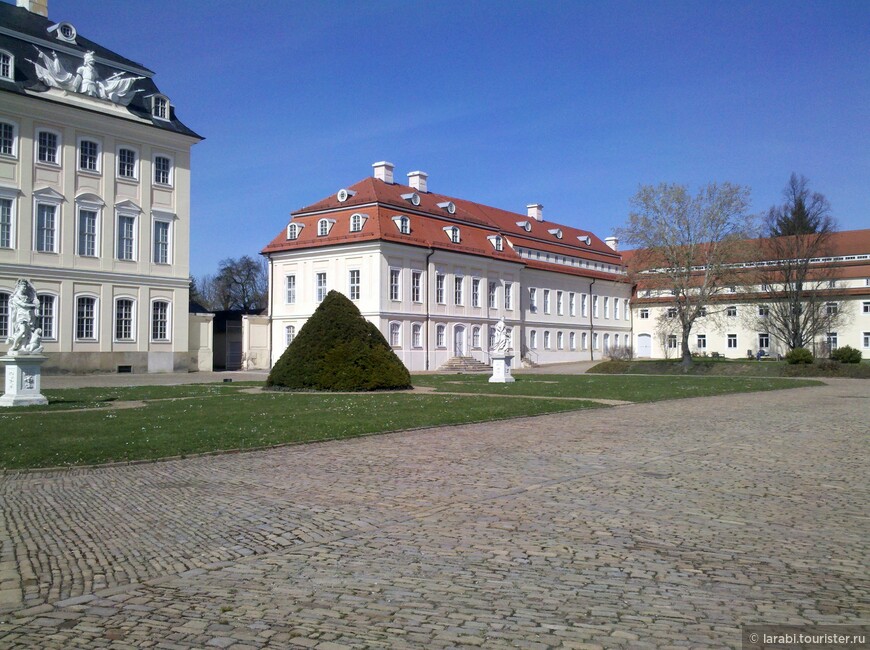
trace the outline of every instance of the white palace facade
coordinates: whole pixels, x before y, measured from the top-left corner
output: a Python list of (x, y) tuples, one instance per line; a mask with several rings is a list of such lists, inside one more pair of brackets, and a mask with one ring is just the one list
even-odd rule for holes
[(188, 369), (188, 320), (190, 204), (190, 148), (201, 138), (178, 120), (170, 99), (156, 88), (151, 71), (81, 36), (71, 23), (50, 21), (44, 0), (18, 0), (19, 7), (0, 1), (0, 343), (9, 329), (8, 300), (18, 278), (28, 278), (38, 291), (43, 342), (48, 358), (46, 370), (71, 372), (104, 371), (157, 372)]
[(604, 358), (609, 349), (631, 345), (630, 289), (614, 239), (604, 242), (592, 233), (544, 220), (541, 205), (527, 205), (527, 213), (516, 213), (429, 191), (425, 172), (409, 172), (407, 185), (394, 181), (394, 165), (380, 161), (371, 176), (291, 215), (291, 221), (263, 251), (269, 262), (270, 359), (273, 364), (329, 291), (335, 289), (350, 298), (368, 320), (375, 323), (410, 370), (436, 370), (454, 357), (470, 357), (489, 364), (490, 339), (496, 322), (505, 319), (516, 365), (543, 364)]

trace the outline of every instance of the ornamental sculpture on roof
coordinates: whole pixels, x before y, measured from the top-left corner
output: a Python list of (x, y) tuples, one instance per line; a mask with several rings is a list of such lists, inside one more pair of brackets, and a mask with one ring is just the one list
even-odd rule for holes
[(100, 79), (95, 64), (94, 52), (90, 51), (85, 52), (82, 65), (73, 73), (67, 71), (60, 62), (55, 51), (50, 57), (34, 46), (38, 54), (39, 61), (28, 60), (34, 67), (37, 77), (47, 86), (100, 98), (120, 105), (127, 106), (139, 90), (132, 90), (132, 85), (138, 80), (145, 77), (125, 76), (120, 71), (105, 79)]

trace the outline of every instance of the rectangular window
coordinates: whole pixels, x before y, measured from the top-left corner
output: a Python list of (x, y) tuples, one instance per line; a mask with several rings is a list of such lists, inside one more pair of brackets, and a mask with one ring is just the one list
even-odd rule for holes
[(506, 282), (504, 289), (504, 308), (507, 310), (512, 310), (512, 282)]
[(117, 175), (122, 178), (133, 179), (137, 179), (137, 153), (133, 149), (121, 148), (118, 151), (118, 168)]
[(0, 198), (0, 248), (12, 248), (12, 227), (13, 223), (12, 212), (13, 203), (11, 199), (4, 198)]
[(649, 319), (650, 313), (649, 309), (647, 308), (641, 308), (639, 311), (639, 318), (642, 319)]
[(133, 301), (129, 299), (117, 299), (115, 305), (115, 340), (120, 341), (133, 341)]
[(628, 321), (630, 318), (630, 303), (629, 299), (624, 299), (623, 303), (624, 305), (624, 311), (623, 309), (624, 316), (624, 320)]
[(135, 260), (135, 251), (136, 219), (134, 216), (122, 215), (118, 215), (118, 229), (117, 256), (119, 260)]
[(738, 345), (737, 334), (727, 334), (727, 349), (737, 349)]
[(92, 257), (96, 256), (97, 238), (97, 211), (80, 209), (78, 221), (78, 255)]
[(40, 302), (38, 314), (38, 326), (42, 331), (42, 339), (55, 339), (55, 296), (42, 294), (38, 294), (38, 298)]
[(562, 350), (564, 346), (563, 344), (564, 342), (564, 337), (563, 332), (559, 331), (558, 333), (557, 331), (557, 349)]
[(100, 172), (99, 157), (99, 145), (96, 141), (82, 140), (79, 143), (79, 169), (83, 171), (92, 172)]
[(736, 317), (737, 315), (737, 307), (735, 306), (728, 306), (726, 309), (726, 316), (729, 317)]
[(770, 339), (768, 333), (758, 333), (758, 348), (766, 349), (770, 347)]
[(438, 273), (440, 274), (436, 274), (436, 302), (439, 304), (446, 304), (445, 289), (445, 275)]
[(544, 349), (550, 349), (551, 345), (551, 336), (550, 331), (545, 331), (543, 341), (544, 345)]
[(490, 309), (497, 309), (497, 283), (494, 281), (490, 281), (488, 284), (488, 303)]
[[(588, 314), (587, 294), (581, 294), (581, 317), (586, 318)], [(584, 348), (585, 350), (585, 345)]]
[(610, 316), (610, 301), (609, 297), (605, 296), (603, 300), (604, 308), (604, 318), (609, 320)]
[(57, 206), (52, 205), (38, 204), (37, 215), (36, 252), (56, 252), (57, 212)]
[(454, 304), (458, 306), (463, 305), (464, 298), (463, 293), (464, 278), (461, 276), (456, 276), (454, 279)]
[(414, 324), (412, 327), (412, 347), (417, 348), (422, 348), (422, 328), (420, 324)]
[(96, 340), (95, 331), (96, 333), (96, 299), (91, 297), (80, 297), (77, 299), (76, 318), (76, 338), (79, 340)]
[(59, 165), (59, 139), (56, 133), (45, 131), (38, 131), (38, 137), (37, 158), (38, 162), (46, 163), (55, 165)]
[(390, 345), (393, 347), (399, 347), (401, 339), (401, 327), (399, 323), (390, 323)]
[(446, 347), (446, 341), (445, 343), (446, 335), (446, 329), (444, 325), (438, 325), (436, 329), (436, 345), (438, 348), (442, 348)]
[(864, 301), (862, 304), (862, 313), (866, 315), (866, 314), (870, 314), (870, 301)]
[(412, 271), (412, 300), (414, 303), (418, 303), (422, 302), (421, 295), (421, 287), (422, 271)]
[[(349, 270), (349, 298), (352, 300), (360, 300), (360, 270)], [(392, 292), (392, 286), (391, 288), (391, 294)]]
[(587, 350), (588, 348), (588, 333), (582, 331), (581, 336), (581, 349), (583, 350)]
[(667, 340), (667, 347), (670, 349), (676, 349), (678, 345), (677, 344), (677, 336), (675, 335), (668, 335)]
[(296, 279), (295, 275), (287, 275), (285, 280), (286, 294), (286, 304), (295, 304), (296, 300)]
[(557, 291), (557, 315), (563, 315), (564, 311), (563, 298), (563, 291)]
[(769, 315), (769, 307), (765, 306), (759, 306), (758, 309), (758, 316), (761, 317), (768, 317)]
[(9, 123), (0, 123), (0, 155), (13, 156), (15, 155), (15, 127)]
[(835, 351), (838, 347), (838, 336), (837, 332), (830, 332), (826, 334), (826, 342), (830, 351)]
[(707, 347), (706, 335), (702, 334), (698, 334), (700, 335), (697, 335), (697, 348), (702, 350), (707, 348), (705, 347)]
[(618, 298), (614, 298), (613, 307), (613, 311), (614, 319), (619, 319), (619, 300)]
[(863, 348), (867, 349), (870, 348), (870, 332), (863, 332)]
[(168, 157), (162, 156), (156, 156), (154, 160), (154, 183), (167, 186), (171, 185), (171, 174), (172, 166), (171, 161)]
[(156, 301), (152, 304), (151, 337), (153, 341), (169, 341), (169, 320), (168, 316), (169, 312), (169, 303), (164, 301)]
[(9, 303), (10, 295), (4, 292), (0, 292), (0, 337), (4, 338), (8, 336), (9, 332)]
[(534, 313), (537, 309), (536, 300), (536, 288), (529, 288), (529, 297), (530, 311)]
[(543, 310), (545, 314), (550, 314), (550, 290), (544, 288), (543, 293)]
[(569, 316), (574, 317), (576, 316), (576, 297), (575, 293), (571, 292), (569, 294)]
[(838, 304), (836, 303), (830, 302), (825, 304), (826, 315), (831, 316), (837, 315), (838, 311)]
[(666, 314), (667, 314), (667, 318), (676, 318), (677, 316), (677, 309), (675, 308), (668, 308)]
[(316, 274), (316, 301), (319, 303), (323, 301), (326, 295), (327, 291), (327, 274), (324, 272), (320, 272)]
[(537, 334), (535, 330), (531, 330), (529, 334), (529, 346), (532, 350), (537, 348)]
[(390, 301), (400, 301), (400, 269), (391, 268), (389, 271), (389, 285)]
[[(599, 298), (597, 295), (592, 297), (592, 310), (594, 319), (599, 317)], [(597, 345), (596, 348), (597, 350)]]
[(576, 350), (576, 333), (572, 331), (569, 335), (569, 348), (572, 350)]
[(480, 288), (481, 280), (477, 278), (473, 278), (472, 283), (472, 307), (479, 308), (480, 306)]
[(170, 223), (163, 221), (154, 221), (154, 241), (153, 260), (155, 264), (170, 264)]
[(599, 349), (599, 335), (597, 332), (592, 334), (592, 348), (595, 349)]

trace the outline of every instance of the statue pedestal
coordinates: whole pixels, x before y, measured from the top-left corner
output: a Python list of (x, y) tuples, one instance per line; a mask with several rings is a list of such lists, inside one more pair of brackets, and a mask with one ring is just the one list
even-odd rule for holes
[(46, 356), (27, 354), (26, 355), (6, 356), (0, 357), (0, 361), (5, 367), (5, 391), (0, 400), (0, 407), (36, 405), (43, 405), (48, 404), (48, 400), (41, 394), (41, 366), (47, 360)]
[(498, 353), (493, 353), (491, 356), (493, 367), (493, 374), (489, 379), (489, 383), (511, 383), (516, 381), (511, 374), (511, 364), (513, 359), (513, 355)]

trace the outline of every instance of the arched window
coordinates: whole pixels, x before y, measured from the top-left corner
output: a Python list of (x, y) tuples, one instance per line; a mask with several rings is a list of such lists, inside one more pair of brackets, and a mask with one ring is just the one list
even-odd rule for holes
[(401, 324), (397, 322), (390, 322), (390, 345), (393, 347), (400, 347), (401, 343)]
[(76, 322), (75, 339), (82, 341), (96, 341), (98, 332), (97, 323), (98, 312), (97, 307), (97, 298), (92, 296), (78, 296), (76, 299)]
[(529, 334), (529, 349), (537, 349), (537, 334), (536, 330), (531, 330)]
[(297, 239), (302, 228), (301, 224), (294, 223), (290, 223), (287, 228), (287, 240), (293, 240)]
[(610, 348), (610, 335), (608, 334), (604, 334), (603, 341), (604, 348), (604, 352), (608, 352)]
[(558, 333), (557, 331), (557, 349), (563, 349), (564, 345), (563, 336), (563, 332), (559, 331)]
[(131, 298), (122, 297), (116, 299), (114, 313), (114, 337), (115, 341), (124, 342), (131, 342), (135, 340), (135, 300)]
[(334, 222), (334, 220), (324, 218), (318, 221), (318, 236), (324, 236), (328, 235)]
[(169, 104), (168, 98), (162, 95), (154, 95), (152, 98), (152, 115), (159, 119), (168, 120), (170, 115)]
[(436, 346), (439, 348), (446, 348), (446, 326), (442, 324), (439, 324), (436, 329)]
[(402, 215), (397, 215), (392, 218), (398, 229), (401, 234), (410, 234), (410, 221), (409, 217)]
[(47, 340), (53, 340), (57, 338), (56, 331), (55, 320), (57, 297), (51, 294), (43, 294), (39, 293), (38, 297), (40, 304), (39, 310), (37, 315), (38, 321), (38, 326), (42, 331), (42, 339)]
[(460, 229), (456, 226), (451, 226), (444, 229), (452, 243), (460, 243)]
[(585, 351), (588, 347), (588, 336), (586, 332), (581, 333), (581, 348)]
[(156, 300), (152, 303), (151, 324), (151, 337), (152, 341), (166, 342), (170, 340), (170, 302), (162, 300)]
[(480, 326), (476, 326), (472, 328), (472, 347), (479, 350), (481, 341), (480, 334)]
[(361, 214), (357, 213), (351, 216), (350, 227), (350, 232), (357, 232), (361, 231), (363, 224), (363, 218)]
[(289, 346), (293, 342), (296, 333), (294, 325), (289, 325), (285, 327), (285, 346)]
[(415, 348), (422, 348), (422, 327), (420, 323), (415, 323), (412, 327), (412, 346)]
[(572, 332), (569, 335), (569, 346), (571, 350), (576, 350), (576, 333)]

